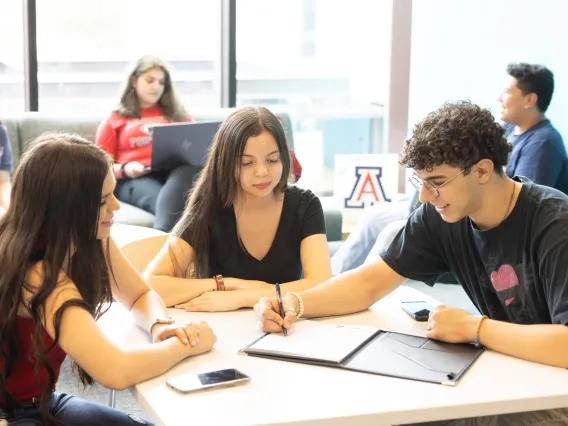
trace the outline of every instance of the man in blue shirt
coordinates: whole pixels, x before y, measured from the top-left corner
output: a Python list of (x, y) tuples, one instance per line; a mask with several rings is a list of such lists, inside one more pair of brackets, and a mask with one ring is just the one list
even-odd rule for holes
[(544, 66), (524, 63), (510, 64), (507, 68), (507, 77), (504, 90), (498, 98), (501, 105), (501, 119), (507, 123), (508, 133), (507, 138), (512, 144), (513, 148), (505, 171), (509, 177), (518, 176), (524, 176), (536, 183), (554, 188), (568, 194), (568, 156), (561, 136), (545, 116), (554, 91), (554, 80), (553, 73)]

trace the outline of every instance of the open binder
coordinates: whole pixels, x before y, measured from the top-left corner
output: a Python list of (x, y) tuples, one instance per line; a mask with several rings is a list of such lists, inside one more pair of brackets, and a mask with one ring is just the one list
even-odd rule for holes
[(286, 337), (281, 334), (265, 334), (239, 351), (240, 354), (286, 361), (332, 367), (368, 373), (454, 386), (478, 357), (483, 353), (484, 349), (468, 344), (454, 344), (441, 342), (425, 338), (381, 330), (374, 327), (352, 326), (305, 320), (295, 324)]

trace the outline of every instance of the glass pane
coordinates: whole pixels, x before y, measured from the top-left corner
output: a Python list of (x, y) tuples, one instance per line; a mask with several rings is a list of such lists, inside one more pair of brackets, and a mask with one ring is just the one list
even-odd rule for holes
[(300, 186), (307, 187), (323, 195), (331, 195), (333, 188), (334, 155), (382, 152), (383, 110), (387, 100), (392, 4), (390, 0), (238, 0), (237, 5), (237, 103), (241, 105), (262, 103), (286, 105), (294, 124), (294, 148), (304, 168)]
[(39, 111), (59, 113), (106, 114), (116, 104), (127, 66), (139, 57), (146, 54), (156, 55), (169, 62), (177, 92), (190, 112), (196, 107), (217, 106), (219, 102), (214, 89), (214, 71), (219, 49), (220, 14), (218, 2), (194, 0), (164, 0), (159, 3), (153, 0), (115, 0), (111, 1), (89, 0), (37, 0)]
[(2, 2), (0, 17), (0, 119), (5, 115), (12, 115), (25, 110), (24, 74), (23, 27), (23, 4), (21, 0), (13, 0), (11, 1)]
[[(546, 65), (554, 74), (556, 83), (551, 103), (546, 114), (568, 144), (568, 122), (565, 115), (568, 110), (568, 85), (565, 80), (568, 75), (568, 49), (566, 42), (568, 35), (566, 20), (568, 13), (568, 2), (561, 0), (532, 1), (528, 0), (477, 0), (473, 1), (433, 0), (414, 0), (412, 7), (412, 40), (410, 78), (409, 125), (413, 125), (444, 102), (449, 100), (468, 99), (485, 108), (489, 108), (499, 120), (501, 113), (501, 106), (497, 100), (505, 81), (507, 64), (513, 62), (526, 62)], [(522, 31), (518, 23), (530, 23), (530, 31)], [(506, 47), (501, 47), (507, 39)]]

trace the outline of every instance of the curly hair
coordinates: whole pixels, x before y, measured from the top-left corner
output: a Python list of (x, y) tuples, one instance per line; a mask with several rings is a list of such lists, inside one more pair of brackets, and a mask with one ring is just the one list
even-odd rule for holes
[(414, 169), (431, 171), (435, 167), (445, 164), (462, 169), (468, 169), (482, 159), (488, 159), (493, 162), (495, 171), (501, 176), (512, 148), (505, 138), (505, 128), (496, 122), (489, 109), (483, 109), (468, 101), (459, 101), (454, 103), (447, 103), (437, 110), (429, 114), (419, 123), (414, 127), (412, 136), (406, 141), (401, 154), (400, 163)]

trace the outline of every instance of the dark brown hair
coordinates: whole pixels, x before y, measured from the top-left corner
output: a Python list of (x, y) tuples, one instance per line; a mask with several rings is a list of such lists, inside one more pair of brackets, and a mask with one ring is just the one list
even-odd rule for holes
[(176, 122), (188, 121), (191, 117), (177, 96), (174, 89), (170, 71), (166, 62), (154, 56), (147, 55), (142, 57), (136, 61), (128, 72), (127, 77), (121, 92), (119, 105), (114, 111), (127, 118), (140, 118), (140, 109), (138, 97), (133, 82), (146, 72), (153, 69), (160, 69), (164, 72), (165, 78), (164, 91), (157, 104), (164, 117)]
[[(4, 401), (10, 407), (16, 406), (16, 402), (6, 390), (5, 382), (10, 375), (17, 356), (22, 356), (18, 349), (16, 321), (18, 309), (23, 306), (29, 313), (35, 325), (33, 344), (34, 356), (38, 363), (48, 371), (49, 383), (42, 393), (39, 406), (44, 420), (47, 424), (60, 424), (49, 411), (49, 395), (55, 384), (54, 370), (49, 366), (46, 354), (51, 348), (44, 347), (43, 343), (46, 300), (56, 289), (59, 283), (59, 273), (64, 269), (79, 291), (81, 299), (66, 300), (54, 315), (55, 340), (54, 345), (58, 342), (61, 318), (65, 309), (74, 306), (82, 307), (97, 318), (102, 314), (102, 306), (112, 301), (108, 268), (101, 241), (97, 239), (102, 187), (110, 168), (111, 161), (107, 154), (92, 143), (79, 136), (70, 134), (43, 134), (37, 138), (23, 156), (14, 175), (10, 205), (4, 217), (0, 222), (0, 265), (0, 357), (4, 362), (0, 375), (0, 401)], [(43, 246), (39, 257), (42, 261), (43, 281), (38, 288), (32, 288), (26, 281), (26, 273), (38, 260), (38, 246)], [(78, 368), (80, 378), (85, 385), (93, 382), (86, 372)], [(24, 289), (34, 294), (27, 304), (23, 298)]]
[[(290, 170), (290, 155), (284, 130), (279, 120), (274, 114), (264, 107), (243, 107), (232, 113), (223, 123), (216, 134), (210, 149), (206, 163), (191, 191), (185, 210), (181, 219), (172, 230), (172, 235), (179, 237), (186, 235), (190, 237), (192, 247), (195, 252), (195, 260), (191, 268), (191, 275), (198, 277), (204, 277), (208, 275), (209, 227), (212, 215), (220, 209), (231, 207), (236, 200), (241, 190), (239, 179), (242, 158), (247, 140), (268, 131), (274, 138), (277, 144), (283, 169), (282, 176), (275, 190), (283, 193), (287, 187)], [(184, 275), (189, 272), (183, 271)]]
[(505, 128), (496, 122), (489, 109), (483, 109), (468, 101), (460, 101), (453, 103), (447, 103), (437, 110), (429, 114), (419, 123), (414, 127), (412, 136), (406, 142), (401, 153), (400, 163), (416, 170), (430, 170), (444, 164), (465, 170), (483, 159), (488, 159), (493, 162), (496, 173), (503, 175), (503, 168), (507, 163), (509, 154), (512, 148), (505, 138)]

